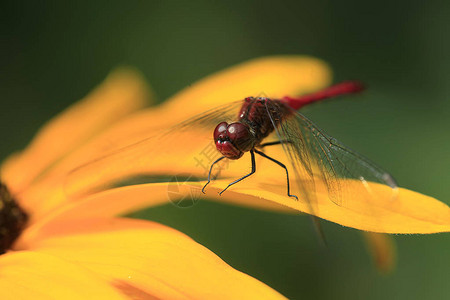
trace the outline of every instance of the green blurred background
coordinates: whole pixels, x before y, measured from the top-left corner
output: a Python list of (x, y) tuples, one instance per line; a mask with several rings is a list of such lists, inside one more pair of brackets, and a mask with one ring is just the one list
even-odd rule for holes
[[(450, 204), (450, 162), (450, 37), (450, 1), (360, 1), (354, 0), (332, 1), (192, 1), (188, 6), (182, 1), (110, 1), (68, 1), (2, 1), (0, 96), (1, 158), (25, 146), (40, 125), (91, 90), (117, 64), (129, 64), (140, 69), (155, 89), (161, 101), (194, 81), (228, 66), (256, 57), (275, 54), (308, 54), (324, 59), (334, 68), (336, 81), (346, 79), (359, 79), (369, 84), (370, 90), (357, 100), (342, 100), (308, 107), (305, 113), (329, 133), (391, 171), (402, 186), (433, 196)], [(308, 218), (264, 212), (202, 201), (190, 209), (179, 209), (171, 205), (134, 214), (178, 228), (210, 249), (234, 267), (263, 281), (290, 298), (343, 299), (450, 299), (450, 236), (446, 234), (422, 236), (397, 236), (398, 263), (396, 272), (389, 276), (380, 276), (372, 266), (360, 234), (355, 230), (324, 222), (324, 228), (329, 244), (329, 250), (321, 249)]]

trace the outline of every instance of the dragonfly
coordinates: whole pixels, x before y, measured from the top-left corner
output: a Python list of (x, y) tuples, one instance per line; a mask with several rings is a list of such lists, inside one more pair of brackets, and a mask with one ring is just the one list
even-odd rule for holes
[[(176, 172), (191, 172), (198, 170), (194, 175), (202, 177), (206, 182), (201, 190), (205, 193), (209, 183), (221, 174), (221, 169), (213, 175), (211, 171), (223, 161), (239, 161), (246, 153), (250, 153), (251, 171), (228, 184), (224, 189), (219, 192), (220, 195), (256, 172), (256, 155), (273, 163), (285, 170), (287, 197), (296, 201), (301, 198), (307, 201), (311, 212), (315, 211), (311, 203), (315, 203), (318, 192), (326, 191), (330, 200), (339, 206), (348, 207), (352, 206), (347, 199), (355, 199), (355, 195), (373, 199), (384, 197), (394, 198), (397, 190), (397, 184), (393, 176), (368, 159), (327, 134), (298, 110), (309, 104), (335, 97), (359, 93), (365, 88), (358, 81), (345, 81), (317, 92), (296, 97), (287, 96), (280, 99), (265, 97), (249, 97), (207, 111), (162, 131), (154, 136), (137, 141), (83, 165), (69, 173), (65, 190), (69, 196), (80, 195), (99, 190), (99, 186), (109, 185), (137, 175), (154, 175), (159, 176)], [(208, 160), (208, 166), (199, 167), (197, 154), (213, 143), (214, 150), (219, 157)], [(277, 146), (282, 147), (283, 160), (268, 154), (269, 149)], [(370, 184), (383, 185), (383, 193), (372, 189)], [(229, 178), (238, 174), (234, 172)]]
[[(357, 179), (364, 185), (369, 181), (374, 181), (390, 186), (394, 191), (397, 187), (397, 183), (391, 175), (364, 157), (325, 133), (312, 122), (297, 110), (311, 103), (347, 94), (353, 94), (361, 92), (365, 88), (359, 81), (346, 81), (327, 88), (318, 92), (298, 97), (285, 97), (281, 99), (272, 99), (265, 97), (249, 97), (245, 98), (236, 121), (230, 124), (224, 121), (219, 123), (215, 128), (213, 134), (215, 145), (222, 156), (212, 163), (208, 175), (208, 180), (201, 191), (205, 194), (205, 188), (211, 181), (211, 173), (215, 165), (224, 159), (237, 160), (246, 152), (251, 152), (251, 172), (228, 184), (219, 194), (221, 195), (231, 186), (240, 182), (256, 172), (255, 153), (275, 163), (285, 170), (287, 181), (287, 195), (298, 201), (298, 197), (290, 193), (290, 182), (288, 169), (285, 164), (266, 154), (262, 151), (266, 146), (283, 145), (293, 165), (300, 164), (306, 173), (306, 177), (313, 178), (312, 164), (318, 167), (321, 179), (327, 186), (331, 198), (336, 204), (342, 205), (342, 193), (345, 188), (342, 184), (343, 179)], [(279, 140), (272, 142), (263, 142), (274, 130)], [(307, 187), (302, 185), (301, 189), (308, 195)]]

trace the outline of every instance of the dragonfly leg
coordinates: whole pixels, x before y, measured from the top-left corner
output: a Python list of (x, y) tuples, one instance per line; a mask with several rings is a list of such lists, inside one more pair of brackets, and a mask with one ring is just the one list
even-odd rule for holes
[(225, 191), (231, 186), (241, 181), (246, 178), (255, 173), (256, 169), (256, 165), (254, 152), (252, 152), (257, 150), (250, 150), (252, 167), (251, 172), (244, 176), (232, 182), (224, 189), (219, 193), (219, 195), (223, 195), (221, 194)]
[(205, 191), (204, 190), (209, 183), (210, 183), (211, 179), (211, 173), (214, 165), (219, 162), (223, 159), (227, 157), (223, 156), (221, 157), (212, 163), (208, 174), (208, 179), (207, 183), (203, 186), (202, 191), (205, 195)]
[(255, 149), (254, 151), (258, 154), (270, 160), (285, 169), (287, 178), (287, 194), (288, 196), (296, 199), (297, 201), (298, 199), (299, 198), (295, 195), (290, 194), (290, 183), (288, 170), (284, 164), (270, 157), (264, 153)]
[(283, 144), (287, 143), (291, 143), (291, 141), (287, 140), (283, 140), (281, 141), (277, 141), (264, 143), (258, 146), (261, 148), (268, 146)]

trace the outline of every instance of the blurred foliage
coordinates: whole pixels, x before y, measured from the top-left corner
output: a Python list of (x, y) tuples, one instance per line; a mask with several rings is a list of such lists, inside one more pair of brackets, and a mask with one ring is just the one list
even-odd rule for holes
[[(304, 112), (329, 133), (391, 171), (402, 186), (430, 195), (449, 204), (450, 120), (450, 46), (449, 29), (450, 1), (377, 1), (367, 2), (354, 0), (284, 1), (193, 1), (189, 3), (178, 1), (100, 1), (88, 2), (76, 1), (3, 1), (0, 7), (2, 12), (0, 76), (2, 157), (25, 146), (37, 128), (50, 118), (81, 97), (102, 80), (115, 65), (128, 64), (140, 68), (156, 90), (160, 101), (200, 78), (223, 68), (254, 57), (275, 54), (308, 54), (324, 59), (334, 68), (336, 81), (346, 79), (361, 79), (371, 88), (365, 95), (354, 100), (338, 100), (308, 107)], [(325, 232), (329, 240), (329, 249), (321, 249), (308, 218), (282, 215), (200, 201), (194, 208), (184, 209), (168, 206), (137, 212), (135, 216), (156, 220), (181, 230), (212, 250), (233, 266), (265, 282), (290, 298), (341, 299), (448, 299), (450, 295), (448, 280), (450, 263), (448, 234), (425, 236), (398, 236), (398, 270), (390, 276), (380, 276), (371, 265), (361, 237), (356, 231), (325, 223)]]

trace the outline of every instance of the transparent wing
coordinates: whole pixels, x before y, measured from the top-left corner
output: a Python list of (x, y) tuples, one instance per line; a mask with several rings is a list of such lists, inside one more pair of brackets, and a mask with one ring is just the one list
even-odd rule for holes
[(66, 195), (70, 198), (75, 198), (105, 189), (112, 186), (120, 186), (146, 182), (152, 182), (171, 179), (160, 176), (178, 175), (191, 176), (204, 180), (207, 176), (211, 163), (221, 156), (214, 146), (213, 137), (213, 131), (216, 125), (223, 121), (231, 122), (236, 120), (242, 101), (238, 101), (211, 110), (187, 120), (172, 127), (158, 132), (149, 132), (150, 137), (130, 145), (124, 143), (123, 147), (76, 168), (68, 174), (64, 187)]
[[(354, 199), (365, 199), (370, 198), (374, 200), (379, 197), (386, 197), (395, 198), (397, 190), (397, 184), (390, 174), (360, 154), (352, 150), (324, 132), (305, 116), (299, 112), (291, 110), (291, 115), (277, 127), (276, 132), (280, 141), (286, 141), (283, 145), (295, 173), (300, 192), (304, 194), (311, 203), (315, 203), (316, 193), (324, 188), (327, 190), (330, 199), (339, 206), (349, 207), (354, 205), (348, 202)], [(371, 188), (372, 183), (382, 184), (387, 187), (390, 192), (377, 194)], [(272, 119), (270, 106), (274, 105), (269, 102), (267, 111)]]

